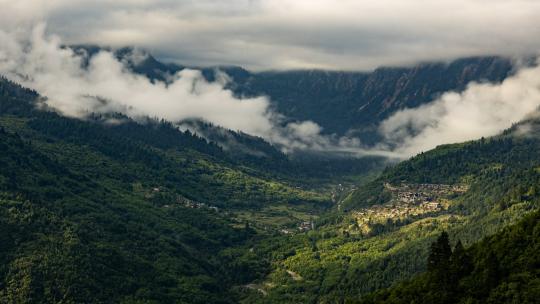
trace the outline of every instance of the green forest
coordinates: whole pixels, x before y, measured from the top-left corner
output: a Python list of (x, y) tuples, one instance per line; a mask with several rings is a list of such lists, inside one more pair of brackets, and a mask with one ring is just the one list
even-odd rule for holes
[(540, 213), (536, 212), (526, 216), (516, 224), (505, 228), (494, 235), (485, 238), (481, 241), (466, 249), (458, 239), (452, 249), (448, 234), (444, 231), (431, 245), (427, 265), (427, 271), (410, 280), (398, 284), (391, 288), (378, 291), (362, 299), (359, 303), (537, 303), (540, 296), (540, 279), (539, 275), (540, 255)]
[[(181, 129), (169, 122), (150, 118), (138, 122), (120, 114), (90, 115), (83, 120), (64, 117), (40, 104), (40, 95), (1, 78), (0, 95), (0, 303), (535, 303), (540, 296), (539, 262), (540, 137), (518, 135), (517, 125), (498, 136), (463, 143), (441, 146), (394, 165), (376, 157), (360, 159), (292, 159), (259, 138), (231, 132), (239, 149), (225, 150), (211, 140)], [(523, 122), (533, 130), (540, 130), (540, 123), (534, 119)], [(258, 153), (245, 154), (245, 146)], [(210, 132), (216, 127), (202, 124)]]

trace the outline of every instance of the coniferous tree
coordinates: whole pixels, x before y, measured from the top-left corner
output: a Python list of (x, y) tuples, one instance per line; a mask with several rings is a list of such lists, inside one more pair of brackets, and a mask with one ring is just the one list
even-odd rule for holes
[(472, 261), (470, 257), (463, 246), (460, 240), (458, 240), (451, 255), (449, 263), (448, 297), (451, 302), (455, 302), (461, 292), (460, 287), (460, 280), (471, 273), (473, 269), (473, 265)]
[(449, 262), (452, 253), (449, 241), (448, 233), (442, 232), (436, 241), (432, 243), (431, 248), (430, 254), (428, 258), (428, 271), (433, 272), (437, 272), (444, 271), (448, 270)]
[(498, 259), (494, 252), (490, 251), (487, 256), (482, 266), (484, 267), (483, 276), (483, 282), (482, 286), (484, 287), (486, 295), (490, 290), (498, 285), (500, 278), (501, 273)]
[(457, 283), (463, 277), (471, 273), (473, 266), (471, 258), (466, 251), (462, 244), (460, 240), (458, 240), (451, 255), (450, 259), (450, 263), (451, 277), (452, 283)]
[(426, 301), (432, 303), (450, 303), (452, 296), (452, 289), (450, 286), (450, 278), (449, 274), (450, 266), (450, 259), (452, 252), (449, 241), (449, 237), (446, 232), (442, 232), (435, 242), (432, 242), (430, 254), (428, 258), (428, 271), (430, 279), (427, 287), (432, 291), (427, 296)]

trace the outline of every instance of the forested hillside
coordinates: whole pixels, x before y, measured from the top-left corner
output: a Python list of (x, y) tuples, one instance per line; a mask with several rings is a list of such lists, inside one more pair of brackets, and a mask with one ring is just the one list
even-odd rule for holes
[(389, 286), (425, 270), (429, 251), (429, 244), (443, 231), (447, 231), (454, 243), (458, 238), (467, 247), (485, 237), (496, 233), (506, 226), (516, 222), (539, 207), (540, 159), (537, 152), (540, 147), (540, 139), (537, 135), (539, 121), (531, 120), (515, 126), (498, 136), (460, 144), (442, 146), (387, 169), (380, 177), (356, 190), (336, 207), (336, 212), (320, 218), (316, 224), (319, 228), (306, 234), (292, 237), (286, 245), (274, 249), (272, 259), (273, 270), (261, 284), (269, 295), (262, 297), (252, 294), (245, 302), (279, 303), (284, 302), (317, 302), (328, 303), (356, 301), (372, 291)]
[[(0, 240), (1, 277), (0, 290), (1, 298), (8, 303), (99, 302), (129, 302), (142, 299), (169, 302), (181, 300), (188, 302), (222, 301), (218, 294), (228, 293), (221, 281), (232, 282), (222, 267), (224, 263), (218, 253), (226, 247), (240, 245), (250, 237), (250, 231), (231, 228), (226, 220), (209, 211), (192, 209), (176, 204), (166, 209), (156, 208), (159, 196), (148, 197), (152, 191), (141, 185), (138, 193), (125, 184), (112, 182), (110, 177), (88, 174), (63, 165), (63, 160), (40, 152), (30, 143), (2, 128), (1, 133), (0, 221), (2, 225)], [(94, 155), (72, 153), (74, 158), (87, 157), (89, 161), (103, 161)]]
[(363, 299), (361, 303), (502, 303), (537, 303), (540, 296), (540, 214), (537, 212), (526, 217), (517, 224), (506, 228), (502, 231), (492, 236), (486, 238), (465, 250), (458, 239), (452, 249), (447, 234), (443, 234), (431, 245), (429, 258), (427, 261), (428, 271), (409, 281), (401, 283), (392, 288), (377, 292)]
[[(306, 208), (314, 214), (330, 206), (330, 199), (327, 195), (306, 190), (275, 178), (282, 175), (278, 164), (276, 171), (266, 172), (267, 162), (253, 158), (234, 160), (218, 146), (188, 132), (182, 132), (170, 123), (150, 120), (138, 123), (120, 115), (92, 116), (85, 120), (67, 118), (38, 107), (41, 96), (2, 79), (0, 86), (0, 220), (2, 228), (0, 232), (0, 298), (7, 303), (100, 303), (104, 302), (207, 303), (233, 303), (236, 296), (231, 287), (249, 282), (265, 272), (266, 264), (247, 250), (250, 243), (261, 237), (250, 226), (248, 221), (236, 216), (236, 212), (270, 207), (291, 206), (291, 210)], [(287, 158), (276, 153), (279, 161), (288, 166)], [(301, 220), (291, 217), (291, 223)]]
[[(433, 288), (424, 284), (433, 269), (426, 267), (431, 243), (445, 230), (453, 244), (459, 239), (468, 250), (473, 265), (482, 265), (483, 245), (472, 245), (483, 238), (497, 233), (538, 209), (540, 193), (539, 121), (532, 119), (516, 125), (499, 136), (458, 144), (440, 146), (387, 169), (369, 182), (361, 184), (384, 163), (380, 158), (343, 159), (339, 158), (291, 158), (259, 138), (227, 130), (198, 121), (190, 122), (204, 137), (181, 129), (174, 123), (147, 118), (135, 120), (120, 114), (89, 115), (84, 120), (64, 117), (47, 108), (38, 94), (1, 78), (0, 83), (0, 192), (0, 298), (7, 303), (92, 302), (157, 303), (324, 303), (390, 300), (398, 292), (419, 294), (417, 299), (440, 297), (455, 299), (455, 288), (442, 296), (431, 292)], [(483, 294), (471, 294), (463, 284), (476, 284), (486, 268), (478, 267), (455, 280), (466, 294), (463, 298), (481, 301), (503, 292), (514, 298), (517, 279), (507, 271)], [(367, 296), (373, 292), (412, 278), (426, 270), (430, 271), (403, 285)], [(506, 269), (523, 267), (504, 263)], [(358, 188), (350, 193), (348, 187), (354, 184)], [(530, 278), (534, 273), (519, 274)]]

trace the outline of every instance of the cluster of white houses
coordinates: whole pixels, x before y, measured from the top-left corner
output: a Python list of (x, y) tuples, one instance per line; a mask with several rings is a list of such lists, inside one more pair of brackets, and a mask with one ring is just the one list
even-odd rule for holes
[(442, 211), (445, 207), (443, 203), (444, 198), (452, 194), (462, 193), (467, 190), (467, 186), (459, 185), (431, 184), (403, 184), (399, 186), (393, 186), (387, 183), (384, 188), (392, 193), (392, 199), (387, 203), (383, 205), (376, 205), (354, 212), (354, 215), (359, 224), (365, 224), (383, 221), (387, 219), (401, 219), (424, 214)]

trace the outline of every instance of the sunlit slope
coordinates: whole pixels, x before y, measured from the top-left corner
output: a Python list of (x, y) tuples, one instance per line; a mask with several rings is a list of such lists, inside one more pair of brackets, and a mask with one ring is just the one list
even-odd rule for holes
[(453, 242), (459, 239), (466, 244), (471, 244), (517, 221), (527, 214), (538, 208), (540, 177), (540, 140), (537, 136), (538, 121), (527, 121), (508, 130), (500, 136), (459, 144), (442, 146), (387, 169), (379, 178), (355, 191), (338, 206), (335, 213), (322, 218), (318, 223), (318, 229), (301, 236), (292, 237), (288, 244), (276, 249), (281, 255), (274, 253), (274, 269), (264, 282), (268, 296), (262, 298), (251, 294), (246, 302), (307, 302), (316, 301), (328, 303), (350, 299), (356, 299), (369, 292), (392, 284), (424, 270), (430, 242), (444, 230), (448, 232)]

